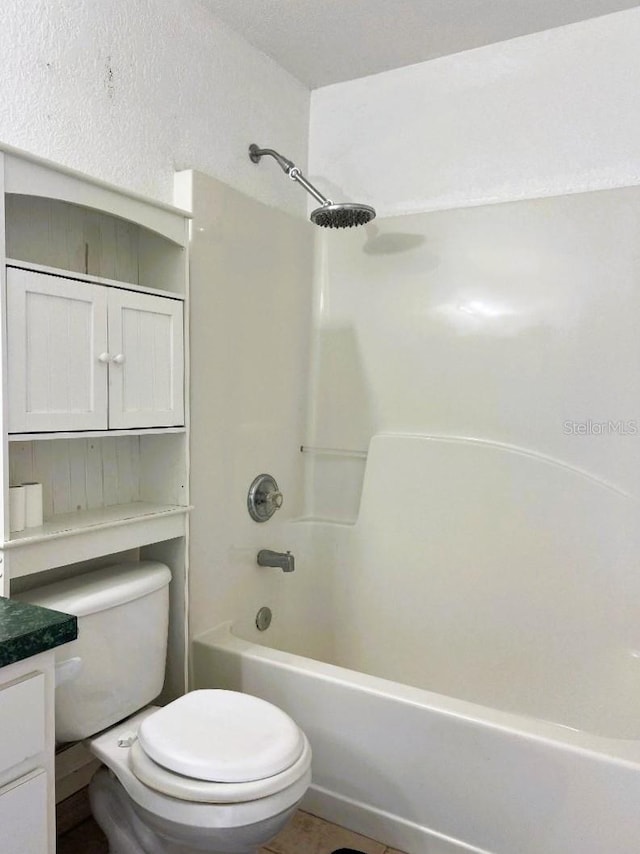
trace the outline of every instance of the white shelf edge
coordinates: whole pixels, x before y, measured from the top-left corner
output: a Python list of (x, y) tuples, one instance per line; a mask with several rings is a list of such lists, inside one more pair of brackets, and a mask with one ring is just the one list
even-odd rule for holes
[(191, 506), (173, 505), (161, 505), (144, 502), (135, 502), (129, 504), (112, 506), (90, 511), (82, 511), (75, 513), (63, 514), (46, 521), (41, 527), (28, 529), (13, 534), (11, 539), (3, 543), (2, 548), (8, 550), (69, 537), (145, 522), (151, 519), (158, 519), (190, 513)]
[(11, 145), (0, 143), (0, 152), (19, 160), (28, 162), (60, 174), (69, 176), (83, 182), (131, 199), (157, 209), (190, 219), (194, 216), (191, 211), (103, 180), (73, 168), (61, 164)]
[(79, 281), (115, 288), (158, 296), (184, 302), (186, 295), (159, 288), (154, 288), (127, 282), (109, 279), (79, 272), (37, 264), (33, 262), (10, 258), (5, 258), (6, 266)]
[(125, 430), (105, 430), (83, 431), (55, 432), (21, 433), (8, 433), (8, 443), (15, 442), (36, 441), (58, 439), (91, 438), (104, 438), (108, 437), (156, 435), (186, 433), (186, 427), (176, 427), (141, 428)]

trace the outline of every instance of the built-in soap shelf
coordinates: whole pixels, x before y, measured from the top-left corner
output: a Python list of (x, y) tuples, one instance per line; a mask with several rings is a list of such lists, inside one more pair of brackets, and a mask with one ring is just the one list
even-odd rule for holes
[(364, 450), (308, 445), (300, 445), (300, 451), (304, 456), (305, 481), (306, 485), (304, 511), (301, 517), (306, 521), (352, 525), (357, 521), (368, 452)]

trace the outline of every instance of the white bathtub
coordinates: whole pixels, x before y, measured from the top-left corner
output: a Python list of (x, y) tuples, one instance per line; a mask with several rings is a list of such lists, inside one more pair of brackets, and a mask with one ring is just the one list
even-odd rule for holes
[(313, 785), (303, 806), (314, 813), (413, 854), (449, 854), (466, 851), (496, 854), (636, 854), (640, 849), (640, 743), (592, 736), (545, 722), (515, 716), (269, 648), (235, 637), (227, 624), (207, 634), (194, 643), (197, 687), (223, 687), (255, 694), (284, 708), (305, 731), (313, 747)]
[(271, 603), (275, 624), (262, 636), (251, 625), (252, 613), (205, 633), (193, 644), (196, 687), (226, 687), (256, 694), (284, 708), (308, 734), (314, 752), (313, 783), (305, 804), (310, 811), (413, 854), (450, 854), (467, 851), (489, 854), (639, 854), (640, 842), (640, 595), (638, 506), (635, 499), (578, 471), (533, 454), (485, 442), (417, 437), (375, 437), (370, 450), (359, 517), (354, 527), (299, 525), (294, 576), (281, 578), (280, 593)]

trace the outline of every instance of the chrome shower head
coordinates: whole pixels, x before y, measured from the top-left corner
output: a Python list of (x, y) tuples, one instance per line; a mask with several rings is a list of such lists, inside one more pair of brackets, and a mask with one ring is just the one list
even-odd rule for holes
[(353, 203), (341, 203), (335, 204), (324, 196), (306, 179), (298, 168), (289, 160), (274, 150), (270, 149), (261, 149), (253, 143), (249, 147), (249, 156), (252, 162), (258, 163), (263, 155), (272, 156), (291, 179), (301, 184), (322, 206), (311, 212), (310, 219), (313, 223), (322, 227), (337, 228), (346, 228), (365, 224), (375, 218), (376, 214), (375, 209), (368, 205)]
[(349, 203), (333, 204), (329, 203), (314, 210), (310, 216), (310, 220), (318, 226), (333, 228), (346, 228), (366, 224), (376, 216), (375, 208), (362, 204)]

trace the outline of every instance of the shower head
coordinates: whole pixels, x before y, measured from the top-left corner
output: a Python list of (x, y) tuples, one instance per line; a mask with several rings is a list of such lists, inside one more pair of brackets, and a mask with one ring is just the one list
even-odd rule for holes
[(322, 227), (337, 228), (344, 228), (366, 224), (376, 216), (375, 208), (362, 204), (348, 203), (333, 204), (329, 203), (314, 210), (310, 215), (310, 219), (313, 223)]
[(376, 213), (374, 208), (365, 204), (349, 203), (341, 203), (335, 204), (320, 193), (315, 186), (304, 177), (299, 169), (291, 161), (272, 149), (261, 149), (252, 143), (249, 147), (249, 156), (252, 162), (258, 163), (263, 155), (268, 155), (273, 157), (287, 175), (293, 180), (301, 184), (308, 193), (321, 203), (321, 207), (314, 210), (310, 215), (310, 219), (313, 223), (322, 227), (337, 228), (346, 228), (365, 224), (375, 218)]

